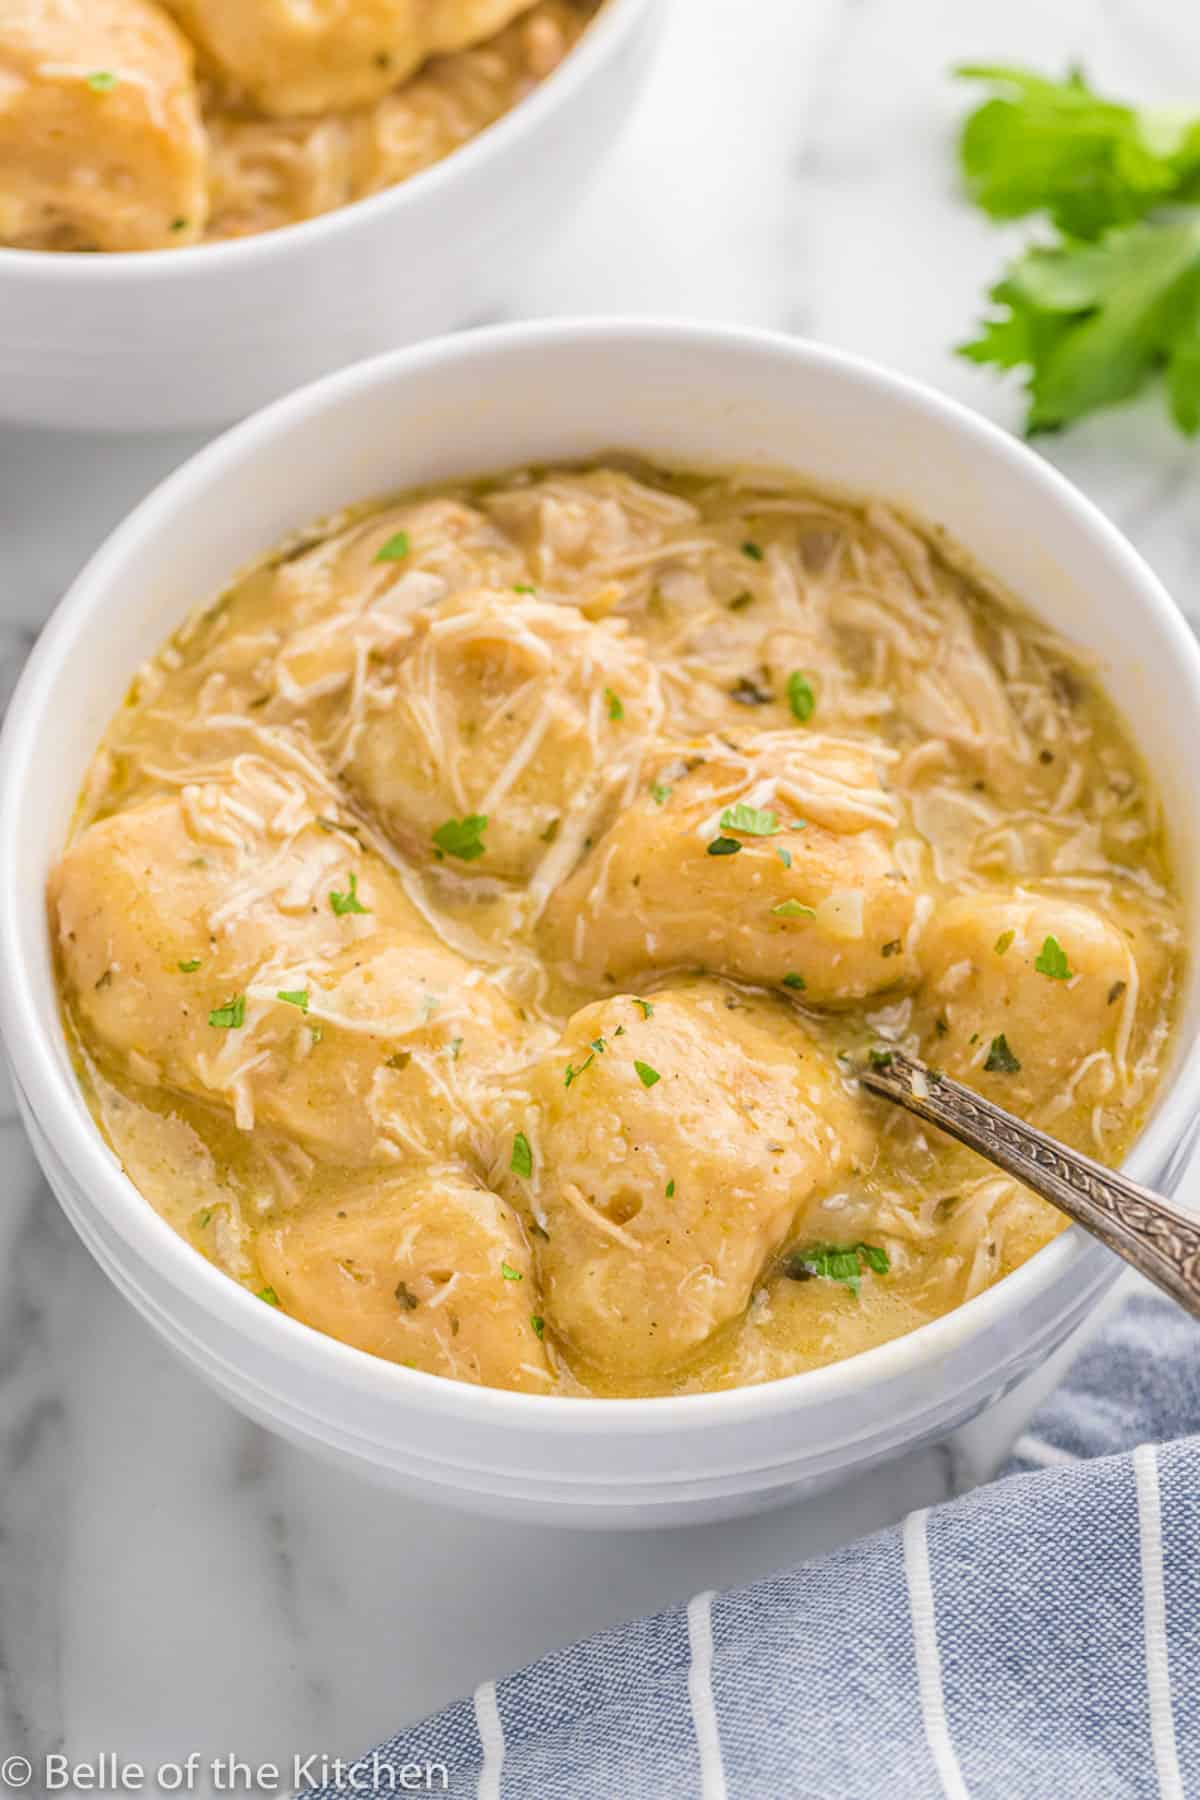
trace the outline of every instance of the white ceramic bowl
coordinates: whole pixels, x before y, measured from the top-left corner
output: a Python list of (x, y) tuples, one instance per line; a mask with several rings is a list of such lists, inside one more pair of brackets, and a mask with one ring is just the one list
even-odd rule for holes
[(560, 67), (511, 112), (442, 162), (379, 194), (292, 227), (225, 243), (134, 254), (48, 253), (0, 248), (0, 420), (100, 431), (168, 430), (228, 423), (307, 381), (366, 356), (481, 320), (503, 306), (533, 260), (561, 225), (642, 92), (661, 18), (664, 0), (610, 0)]
[[(526, 326), (447, 339), (347, 370), (277, 404), (215, 442), (152, 493), (91, 560), (45, 631), (12, 702), (0, 756), (0, 1018), (33, 1142), (64, 1209), (119, 1288), (204, 1377), (257, 1420), (381, 1479), (451, 1504), (562, 1523), (639, 1525), (711, 1518), (768, 1506), (847, 1478), (902, 1450), (956, 1433), (1044, 1362), (1114, 1278), (1116, 1262), (1077, 1229), (1063, 1234), (1007, 1279), (938, 1322), (832, 1368), (715, 1395), (624, 1401), (535, 1398), (452, 1383), (372, 1359), (276, 1313), (217, 1272), (164, 1224), (121, 1172), (82, 1103), (59, 1026), (43, 892), (88, 761), (134, 670), (193, 606), (290, 531), (348, 502), (419, 482), (625, 447), (665, 458), (783, 463), (824, 482), (888, 498), (940, 525), (1055, 626), (1099, 653), (1110, 689), (1135, 727), (1166, 804), (1182, 885), (1195, 913), (1200, 866), (1194, 751), (1200, 714), (1200, 653), (1167, 595), (1105, 518), (1027, 448), (940, 396), (847, 356), (785, 339), (689, 325), (597, 321)], [(1200, 977), (1191, 969), (1169, 1081), (1127, 1165), (1138, 1179), (1173, 1188), (1198, 1118)]]

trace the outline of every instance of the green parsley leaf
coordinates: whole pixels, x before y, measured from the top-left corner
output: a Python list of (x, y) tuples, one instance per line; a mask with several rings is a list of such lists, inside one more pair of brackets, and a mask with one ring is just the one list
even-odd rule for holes
[(213, 1208), (203, 1208), (193, 1216), (193, 1226), (198, 1230), (206, 1229), (211, 1221), (213, 1214)]
[(722, 835), (712, 840), (706, 847), (706, 853), (711, 856), (725, 856), (737, 854), (741, 851), (742, 846), (736, 839)]
[(665, 1195), (668, 1199), (674, 1197), (676, 1190), (676, 1184), (673, 1178), (668, 1181), (665, 1190)]
[(485, 854), (486, 846), (483, 840), (483, 835), (488, 823), (487, 815), (468, 815), (460, 820), (452, 818), (446, 821), (433, 832), (433, 841), (438, 851), (465, 861), (472, 861)]
[(515, 1282), (523, 1280), (522, 1273), (512, 1268), (506, 1261), (502, 1261), (501, 1266), (501, 1273), (504, 1281)]
[(652, 1003), (647, 1000), (634, 996), (633, 1003), (641, 1009), (643, 1018), (647, 1020), (653, 1016), (654, 1010)]
[(298, 1008), (302, 1011), (307, 1012), (309, 1004), (309, 991), (305, 990), (279, 990), (275, 997), (280, 1001)]
[(244, 1024), (246, 1002), (244, 995), (238, 995), (220, 1007), (210, 1012), (208, 1021), (210, 1026), (223, 1029), (241, 1029)]
[(793, 671), (789, 676), (787, 684), (787, 693), (788, 703), (793, 716), (800, 722), (807, 722), (812, 718), (816, 704), (815, 693), (807, 677), (800, 671)]
[(785, 917), (802, 917), (811, 919), (816, 917), (815, 909), (794, 899), (788, 899), (773, 906), (771, 910), (774, 915)]
[(190, 220), (186, 217), (177, 217), (171, 221), (170, 229), (174, 234), (184, 230), (188, 227)]
[(447, 1049), (451, 1060), (458, 1061), (464, 1040), (461, 1036), (456, 1036), (450, 1040)]
[(1004, 1033), (992, 1039), (987, 1057), (983, 1065), (986, 1072), (999, 1072), (1008, 1074), (1020, 1072), (1021, 1064), (1010, 1048)]
[(177, 966), (180, 972), (187, 973), (193, 973), (201, 967), (201, 959), (197, 957), (178, 962)]
[(725, 809), (720, 815), (719, 824), (722, 831), (730, 831), (753, 836), (768, 836), (777, 834), (780, 829), (778, 818), (773, 810), (756, 808), (738, 801), (734, 806)]
[(272, 1307), (279, 1308), (281, 1303), (277, 1294), (273, 1287), (268, 1285), (258, 1290), (256, 1297)]
[(406, 531), (400, 530), (387, 539), (376, 553), (373, 561), (377, 563), (401, 560), (409, 555), (411, 547), (409, 535)]
[(656, 783), (651, 786), (650, 792), (655, 804), (661, 806), (669, 797), (672, 791), (672, 786)]
[(604, 693), (609, 719), (613, 721), (621, 721), (624, 717), (624, 706), (619, 696), (610, 688), (605, 687)]
[(98, 93), (105, 93), (110, 91), (118, 85), (120, 78), (117, 73), (107, 70), (99, 70), (91, 73), (86, 77), (86, 84), (91, 91)]
[(746, 540), (741, 546), (742, 554), (751, 560), (762, 563), (765, 554), (761, 546), (752, 540)]
[(784, 1261), (783, 1268), (785, 1275), (794, 1280), (822, 1278), (841, 1283), (856, 1297), (860, 1295), (863, 1264), (875, 1274), (886, 1274), (890, 1267), (889, 1257), (881, 1247), (859, 1242), (848, 1246), (816, 1244), (792, 1252)]
[(533, 1161), (531, 1148), (526, 1135), (518, 1131), (514, 1137), (511, 1155), (510, 1166), (512, 1172), (525, 1179), (531, 1178), (533, 1170)]
[(334, 890), (329, 891), (329, 900), (331, 908), (336, 916), (351, 914), (366, 914), (371, 910), (364, 906), (357, 897), (357, 875), (351, 871), (348, 880), (348, 889), (345, 893)]
[(634, 1068), (642, 1085), (648, 1089), (652, 1087), (661, 1080), (661, 1076), (654, 1068), (642, 1061), (635, 1059)]
[(420, 1304), (418, 1296), (413, 1293), (406, 1282), (402, 1279), (397, 1282), (394, 1291), (394, 1296), (398, 1303), (407, 1311), (415, 1311)]
[(794, 972), (789, 972), (782, 977), (784, 987), (803, 992), (806, 988), (806, 979), (801, 975)]
[(525, 583), (518, 583), (513, 586), (513, 592), (524, 595), (534, 595), (537, 590), (533, 585)]
[(897, 938), (886, 943), (881, 946), (881, 954), (885, 959), (901, 953), (903, 947), (901, 939)]
[(999, 935), (994, 945), (994, 950), (997, 955), (1004, 956), (1016, 938), (1014, 929), (1008, 929)]
[(569, 1088), (595, 1060), (595, 1053), (593, 1050), (577, 1069), (570, 1062), (566, 1068), (564, 1079), (564, 1087)]
[(727, 604), (729, 612), (739, 612), (746, 609), (754, 602), (755, 596), (750, 590), (744, 590), (733, 597)]
[(871, 1067), (882, 1070), (890, 1067), (894, 1059), (894, 1053), (890, 1050), (873, 1047), (868, 1050), (868, 1059)]
[(1067, 980), (1072, 978), (1073, 972), (1070, 968), (1067, 955), (1058, 941), (1053, 935), (1047, 935), (1035, 962), (1035, 970), (1052, 979), (1059, 980)]
[(790, 869), (792, 865), (792, 856), (789, 850), (782, 848), (777, 848), (776, 853), (783, 866), (787, 869)]
[(543, 1316), (534, 1314), (530, 1316), (530, 1324), (536, 1336), (540, 1341), (544, 1338), (545, 1324)]

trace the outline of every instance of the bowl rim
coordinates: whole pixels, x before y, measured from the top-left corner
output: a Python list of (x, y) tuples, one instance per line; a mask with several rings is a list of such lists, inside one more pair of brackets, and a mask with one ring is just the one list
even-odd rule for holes
[(383, 189), (305, 219), (245, 236), (148, 250), (103, 252), (51, 251), (0, 245), (0, 280), (63, 283), (101, 281), (110, 284), (140, 280), (186, 280), (202, 271), (218, 275), (223, 266), (233, 271), (312, 250), (337, 255), (337, 237), (360, 226), (368, 230), (381, 224), (390, 214), (437, 201), (443, 188), (514, 147), (555, 113), (563, 110), (605, 61), (618, 54), (645, 12), (662, 5), (664, 0), (604, 0), (600, 10), (559, 65), (505, 113), (442, 158)]
[[(0, 931), (0, 1029), (22, 1097), (87, 1203), (133, 1252), (182, 1296), (257, 1350), (320, 1371), (366, 1396), (486, 1426), (569, 1433), (658, 1432), (669, 1422), (689, 1431), (771, 1419), (824, 1406), (911, 1376), (1048, 1294), (1063, 1278), (1098, 1266), (1098, 1247), (1079, 1226), (1069, 1227), (1002, 1280), (935, 1320), (841, 1361), (761, 1383), (702, 1393), (610, 1398), (535, 1395), (462, 1383), (377, 1359), (274, 1310), (218, 1269), (175, 1232), (126, 1176), (92, 1120), (50, 1031), (28, 1028), (37, 1017), (31, 968), (19, 950), (20, 932)], [(296, 390), (219, 435), (164, 479), (128, 514), (88, 560), (49, 619), (21, 673), (0, 738), (0, 919), (14, 920), (43, 897), (22, 884), (16, 832), (25, 776), (53, 735), (56, 676), (72, 656), (77, 635), (98, 609), (107, 608), (144, 534), (203, 500), (212, 478), (283, 449), (294, 426), (382, 385), (465, 360), (481, 363), (534, 349), (618, 353), (634, 344), (763, 359), (820, 371), (924, 414), (969, 449), (974, 442), (1046, 492), (1098, 544), (1130, 602), (1158, 618), (1200, 717), (1200, 647), (1157, 576), (1099, 508), (1023, 442), (939, 390), (852, 353), (777, 333), (712, 323), (631, 316), (529, 321), (440, 337), (356, 363)], [(1200, 1110), (1200, 1029), (1179, 1051), (1178, 1071), (1121, 1167), (1144, 1180), (1175, 1154)]]

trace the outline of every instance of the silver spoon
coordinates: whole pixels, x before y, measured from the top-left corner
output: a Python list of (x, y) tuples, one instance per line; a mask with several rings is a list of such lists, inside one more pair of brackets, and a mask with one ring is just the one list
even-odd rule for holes
[(863, 1086), (961, 1141), (1075, 1220), (1176, 1301), (1191, 1315), (1200, 1319), (1200, 1220), (1162, 1197), (1046, 1135), (960, 1083), (899, 1050), (872, 1053), (869, 1063), (857, 1072)]

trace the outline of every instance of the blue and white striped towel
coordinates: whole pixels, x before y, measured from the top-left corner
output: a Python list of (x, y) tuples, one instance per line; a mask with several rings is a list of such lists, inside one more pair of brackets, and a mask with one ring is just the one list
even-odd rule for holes
[[(450, 1795), (495, 1800), (1044, 1800), (1179, 1800), (1200, 1795), (1200, 1435), (1200, 1361), (1200, 1333), (1166, 1301), (1132, 1297), (1035, 1422), (1006, 1478), (814, 1563), (615, 1629), (547, 1657), (381, 1745), (374, 1793), (404, 1791), (386, 1770), (438, 1761), (448, 1769)], [(322, 1786), (306, 1800), (339, 1800), (346, 1790)]]

